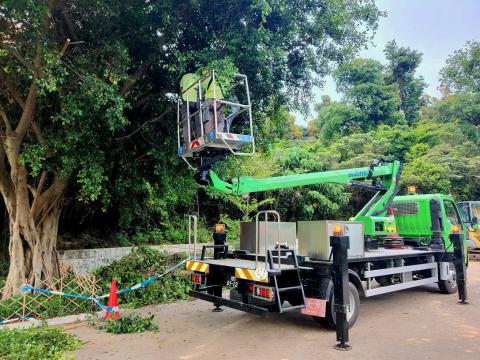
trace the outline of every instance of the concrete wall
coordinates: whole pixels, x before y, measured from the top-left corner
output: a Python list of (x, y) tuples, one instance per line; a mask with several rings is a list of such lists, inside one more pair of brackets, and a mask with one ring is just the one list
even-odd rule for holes
[[(91, 272), (101, 265), (110, 265), (113, 261), (118, 260), (128, 255), (132, 252), (133, 247), (119, 247), (117, 248), (104, 248), (92, 249), (70, 250), (60, 250), (59, 253), (60, 260), (64, 263), (71, 266), (76, 270), (80, 272)], [(188, 244), (176, 244), (172, 245), (166, 245), (150, 246), (155, 249), (167, 251), (169, 253), (188, 252)]]

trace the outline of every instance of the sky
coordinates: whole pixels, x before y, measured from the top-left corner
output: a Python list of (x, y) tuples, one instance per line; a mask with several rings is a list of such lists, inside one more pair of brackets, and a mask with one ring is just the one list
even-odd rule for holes
[[(383, 63), (385, 62), (383, 50), (388, 41), (395, 39), (398, 45), (418, 50), (423, 53), (423, 60), (417, 71), (418, 75), (423, 76), (428, 86), (426, 90), (427, 94), (438, 97), (439, 72), (444, 65), (448, 56), (458, 49), (462, 48), (468, 40), (480, 40), (480, 0), (376, 0), (377, 6), (388, 13), (387, 17), (381, 19), (372, 45), (366, 50), (361, 51), (359, 56), (376, 59)], [(341, 94), (337, 93), (333, 79), (327, 77), (324, 89), (315, 89), (313, 103), (319, 103), (322, 95), (328, 95), (335, 100), (341, 100)], [(294, 111), (298, 125), (305, 125), (308, 118)]]

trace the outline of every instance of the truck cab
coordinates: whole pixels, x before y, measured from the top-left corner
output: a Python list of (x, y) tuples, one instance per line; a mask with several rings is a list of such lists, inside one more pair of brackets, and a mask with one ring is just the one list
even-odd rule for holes
[(443, 194), (411, 194), (413, 195), (396, 196), (393, 201), (393, 207), (395, 215), (395, 220), (399, 236), (403, 238), (405, 243), (410, 245), (417, 246), (443, 247), (447, 253), (453, 253), (453, 246), (450, 240), (449, 236), (453, 231), (462, 233), (465, 237), (467, 228), (463, 222), (460, 213), (452, 196)]

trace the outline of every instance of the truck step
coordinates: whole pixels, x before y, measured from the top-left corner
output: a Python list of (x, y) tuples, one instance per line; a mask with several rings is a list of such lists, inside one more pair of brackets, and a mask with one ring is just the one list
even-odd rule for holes
[(306, 305), (304, 303), (303, 305), (299, 305), (283, 307), (282, 306), (281, 311), (282, 313), (285, 312), (294, 310), (299, 309), (305, 308)]
[(294, 286), (290, 287), (278, 288), (279, 293), (280, 292), (284, 292), (294, 290), (301, 290), (302, 288), (302, 286)]

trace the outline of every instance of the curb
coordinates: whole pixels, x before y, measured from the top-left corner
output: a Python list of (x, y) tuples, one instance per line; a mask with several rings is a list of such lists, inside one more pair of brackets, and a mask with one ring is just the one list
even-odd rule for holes
[[(3, 328), (14, 329), (24, 329), (37, 326), (43, 323), (45, 323), (50, 326), (56, 326), (69, 324), (77, 322), (87, 321), (92, 315), (92, 313), (82, 313), (84, 314), (70, 315), (62, 317), (51, 318), (46, 320), (38, 320), (26, 321), (8, 324), (0, 326), (0, 332)], [(100, 311), (95, 313), (98, 317), (102, 315), (104, 311)]]

